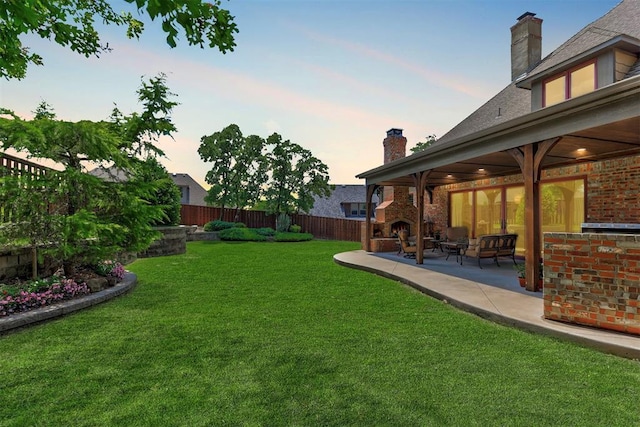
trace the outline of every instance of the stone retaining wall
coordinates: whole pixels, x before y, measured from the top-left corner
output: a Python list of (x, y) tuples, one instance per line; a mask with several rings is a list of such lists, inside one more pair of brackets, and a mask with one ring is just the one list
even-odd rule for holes
[(544, 318), (640, 335), (640, 235), (584, 233), (544, 233)]
[(187, 232), (191, 230), (191, 227), (183, 226), (168, 226), (164, 227), (157, 227), (154, 229), (162, 234), (161, 238), (153, 242), (147, 250), (137, 254), (139, 258), (144, 258), (164, 256), (182, 254), (186, 253)]
[[(11, 279), (15, 277), (32, 277), (32, 252), (30, 248), (16, 248), (6, 249), (0, 249), (0, 282), (4, 280)], [(50, 261), (45, 260), (45, 262), (40, 262), (38, 265), (38, 271), (40, 275), (46, 275), (52, 273), (54, 270)]]
[(207, 232), (201, 231), (203, 232), (198, 232), (188, 233), (187, 236), (187, 241), (209, 241), (220, 240), (217, 232)]

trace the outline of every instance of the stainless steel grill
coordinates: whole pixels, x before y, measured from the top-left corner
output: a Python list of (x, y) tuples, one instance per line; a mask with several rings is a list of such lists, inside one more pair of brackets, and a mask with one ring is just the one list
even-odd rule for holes
[(640, 224), (630, 223), (581, 223), (582, 233), (602, 233), (625, 234), (640, 234)]

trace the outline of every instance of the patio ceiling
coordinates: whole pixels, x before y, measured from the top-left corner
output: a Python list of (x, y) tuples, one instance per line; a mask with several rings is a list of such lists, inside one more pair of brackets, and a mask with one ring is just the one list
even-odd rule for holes
[(521, 173), (520, 167), (508, 150), (532, 143), (558, 139), (556, 143), (542, 161), (542, 170), (579, 163), (640, 154), (640, 75), (591, 93), (526, 115), (497, 126), (460, 138), (430, 147), (426, 150), (360, 174), (358, 178), (366, 178), (367, 184), (407, 186), (414, 186), (413, 173), (430, 170), (426, 186), (431, 187)]

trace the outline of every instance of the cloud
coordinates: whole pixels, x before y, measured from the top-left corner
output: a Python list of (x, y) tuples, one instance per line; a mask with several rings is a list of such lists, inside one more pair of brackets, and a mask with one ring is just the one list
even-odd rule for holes
[(152, 74), (156, 70), (173, 70), (168, 74), (171, 81), (179, 81), (183, 84), (197, 89), (202, 97), (211, 95), (254, 105), (261, 105), (271, 109), (278, 109), (298, 113), (335, 122), (349, 121), (353, 125), (368, 126), (372, 123), (392, 123), (398, 119), (392, 116), (373, 113), (364, 109), (313, 97), (277, 84), (245, 74), (189, 59), (184, 57), (177, 60), (166, 55), (139, 48), (134, 45), (113, 46), (119, 54), (119, 58), (123, 56), (127, 61), (116, 66), (131, 68), (139, 72), (143, 69)]
[(347, 51), (382, 62), (388, 63), (417, 75), (432, 85), (446, 88), (480, 99), (485, 99), (491, 95), (491, 90), (480, 88), (478, 84), (466, 81), (464, 78), (447, 73), (443, 73), (434, 69), (428, 68), (400, 57), (384, 52), (375, 49), (362, 44), (340, 39), (312, 31), (297, 24), (290, 24), (290, 26), (314, 41), (326, 44), (337, 46)]

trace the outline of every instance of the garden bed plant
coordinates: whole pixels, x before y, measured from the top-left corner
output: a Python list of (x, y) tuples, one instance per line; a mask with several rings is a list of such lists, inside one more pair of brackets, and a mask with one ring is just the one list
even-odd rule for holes
[(107, 278), (107, 283), (114, 284), (124, 280), (125, 270), (121, 263), (108, 260), (94, 266), (77, 269), (75, 276), (67, 278), (62, 275), (61, 271), (49, 277), (42, 279), (23, 281), (19, 279), (14, 279), (8, 283), (0, 283), (0, 318), (19, 313), (51, 305), (63, 301), (87, 295), (92, 291), (86, 283), (91, 279), (99, 277)]

